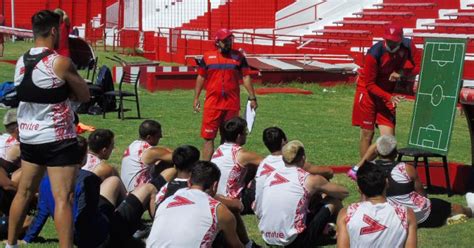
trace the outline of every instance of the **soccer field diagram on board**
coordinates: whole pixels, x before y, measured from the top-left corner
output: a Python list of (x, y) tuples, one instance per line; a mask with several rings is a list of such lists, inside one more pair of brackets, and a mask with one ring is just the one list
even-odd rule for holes
[(454, 121), (463, 72), (464, 59), (466, 46), (466, 41), (462, 39), (426, 39), (424, 49), (422, 68), (420, 75), (419, 83), (412, 121), (408, 146), (417, 148), (443, 155), (447, 155)]

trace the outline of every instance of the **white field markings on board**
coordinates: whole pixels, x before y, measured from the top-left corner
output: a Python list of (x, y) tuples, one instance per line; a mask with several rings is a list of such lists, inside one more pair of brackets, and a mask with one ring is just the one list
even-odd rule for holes
[[(409, 144), (414, 145), (418, 145), (422, 147), (426, 147), (423, 144), (419, 145), (418, 138), (416, 143), (413, 143), (412, 141), (414, 125), (415, 124), (417, 119), (417, 115), (418, 105), (420, 98), (417, 98), (415, 102), (414, 111), (414, 119), (413, 117), (410, 133)], [(446, 44), (455, 45), (456, 47), (455, 53), (457, 50), (458, 45), (462, 48), (461, 51), (465, 50), (465, 43), (451, 43), (437, 42), (433, 42), (427, 41), (424, 47), (428, 48), (431, 44), (432, 45), (434, 50), (434, 45), (439, 44)], [(447, 140), (449, 141), (451, 134), (453, 120), (455, 116), (456, 111), (452, 111), (451, 119), (450, 120), (451, 126), (449, 127)], [(461, 81), (461, 77), (462, 69), (461, 71), (460, 69), (455, 82), (457, 83), (456, 89), (459, 89)], [(448, 151), (447, 150), (448, 143), (447, 142), (443, 148), (438, 147), (438, 149), (434, 148), (433, 149), (444, 151)], [(422, 82), (423, 76), (423, 69), (420, 73), (420, 82)], [(418, 135), (420, 134), (421, 126), (418, 131)], [(427, 93), (418, 92), (418, 94), (425, 94)], [(425, 143), (429, 142), (430, 141), (421, 141)], [(432, 54), (431, 59), (433, 59), (433, 55)], [(455, 58), (455, 55), (452, 57)], [(444, 66), (439, 66), (442, 67)], [(455, 95), (454, 98), (456, 97)]]
[[(449, 63), (454, 63), (454, 62), (456, 58), (457, 45), (456, 44), (446, 43), (434, 43), (432, 47), (431, 62), (436, 63), (439, 65), (437, 66), (443, 67)], [(442, 52), (444, 52), (441, 54), (445, 55), (447, 54), (451, 55), (451, 58), (445, 59), (447, 58), (436, 58), (436, 55), (441, 55), (435, 52)], [(452, 51), (453, 47), (452, 45), (454, 45), (454, 51)], [(445, 53), (447, 52), (452, 52), (450, 53)], [(436, 51), (435, 50), (437, 47)]]
[(437, 106), (446, 98), (450, 98), (454, 101), (456, 98), (456, 96), (450, 96), (444, 95), (444, 91), (442, 86), (439, 84), (432, 88), (432, 92), (431, 93), (419, 92), (420, 95), (423, 95), (430, 96), (431, 100), (431, 104), (436, 107)]
[(419, 127), (418, 132), (416, 144), (424, 148), (428, 148), (440, 150), (444, 150), (440, 148), (441, 144), (441, 140), (443, 132), (442, 130), (436, 128), (433, 124), (429, 124), (428, 126), (424, 127)]

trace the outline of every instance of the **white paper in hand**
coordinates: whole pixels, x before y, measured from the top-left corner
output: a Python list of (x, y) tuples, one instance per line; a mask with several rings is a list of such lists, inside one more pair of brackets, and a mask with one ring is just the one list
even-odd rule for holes
[(251, 133), (252, 129), (256, 116), (256, 112), (255, 110), (251, 108), (251, 101), (248, 101), (247, 104), (245, 114), (245, 118), (247, 122), (247, 125), (249, 133)]

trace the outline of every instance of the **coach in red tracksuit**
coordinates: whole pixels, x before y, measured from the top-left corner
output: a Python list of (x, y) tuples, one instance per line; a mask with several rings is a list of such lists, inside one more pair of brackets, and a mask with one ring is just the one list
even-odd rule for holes
[(381, 135), (394, 135), (394, 131), (396, 122), (396, 106), (403, 98), (393, 94), (397, 82), (411, 78), (418, 74), (420, 69), (420, 59), (415, 46), (411, 39), (403, 38), (403, 28), (394, 24), (385, 26), (384, 36), (384, 40), (377, 43), (369, 49), (365, 58), (364, 66), (359, 70), (359, 74), (354, 102), (352, 121), (352, 126), (359, 126), (361, 129), (360, 144), (360, 156), (363, 157), (371, 143), (374, 135), (374, 128), (376, 124), (379, 129)]
[(239, 115), (240, 105), (240, 92), (239, 81), (242, 79), (244, 85), (249, 95), (248, 99), (251, 103), (251, 108), (257, 109), (257, 101), (249, 73), (249, 68), (246, 60), (244, 56), (241, 52), (232, 49), (233, 39), (233, 35), (228, 29), (221, 29), (216, 32), (215, 40), (216, 50), (206, 52), (203, 57), (199, 65), (198, 76), (196, 81), (195, 94), (193, 106), (196, 112), (200, 111), (200, 106), (199, 97), (205, 82), (206, 84), (206, 95), (205, 99), (201, 132), (201, 136), (205, 140), (202, 151), (202, 160), (210, 160), (214, 150), (214, 140), (221, 125), (226, 121)]

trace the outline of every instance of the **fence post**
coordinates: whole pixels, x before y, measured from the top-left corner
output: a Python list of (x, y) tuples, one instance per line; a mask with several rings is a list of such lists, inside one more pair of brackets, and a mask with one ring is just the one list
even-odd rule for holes
[(230, 24), (231, 16), (231, 1), (228, 1), (227, 4), (228, 6), (227, 11), (228, 9), (227, 14), (227, 29), (230, 29), (231, 27), (231, 22)]
[(212, 8), (211, 4), (211, 0), (208, 0), (207, 3), (208, 22), (208, 39), (211, 39), (212, 35), (211, 37), (212, 21), (212, 11), (211, 13)]

